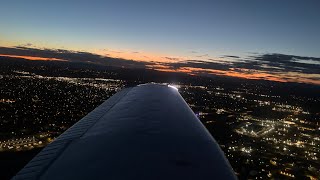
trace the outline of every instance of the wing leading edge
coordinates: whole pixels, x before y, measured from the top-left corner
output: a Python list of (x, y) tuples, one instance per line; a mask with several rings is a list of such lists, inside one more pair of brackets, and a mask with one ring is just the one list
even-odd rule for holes
[(70, 128), (45, 148), (22, 169), (13, 179), (214, 179), (236, 179), (232, 169), (219, 146), (192, 111), (176, 89), (164, 85), (154, 84), (147, 84), (125, 89), (110, 98)]

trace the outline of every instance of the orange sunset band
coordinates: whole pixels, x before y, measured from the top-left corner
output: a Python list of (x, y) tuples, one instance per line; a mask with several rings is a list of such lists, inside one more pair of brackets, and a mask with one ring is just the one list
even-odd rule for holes
[(69, 61), (67, 60), (56, 58), (50, 58), (44, 57), (30, 56), (14, 55), (0, 54), (0, 56), (5, 57), (18, 58), (22, 58), (27, 60), (38, 61)]
[[(163, 65), (160, 63), (166, 63), (168, 64), (176, 62), (164, 57), (160, 57), (155, 55), (151, 56), (149, 53), (149, 56), (141, 57), (141, 54), (134, 57), (130, 56), (132, 53), (119, 52), (112, 55), (108, 54), (110, 58), (111, 57), (115, 58), (128, 59), (138, 61), (147, 62), (147, 58), (158, 57), (154, 59), (154, 65), (146, 65), (147, 69), (152, 69), (157, 71), (168, 72), (176, 72), (185, 73), (191, 75), (198, 75), (201, 73), (205, 73), (214, 75), (223, 76), (233, 77), (246, 79), (265, 80), (273, 81), (278, 82), (301, 82), (320, 85), (320, 81), (311, 78), (314, 77), (320, 78), (318, 74), (306, 75), (306, 74), (290, 72), (286, 73), (272, 74), (265, 71), (252, 70), (246, 69), (237, 69), (238, 71), (235, 71), (236, 69), (232, 68), (228, 70), (206, 69), (202, 68), (188, 67), (181, 67), (174, 69), (168, 65)], [(0, 56), (7, 57), (18, 58), (22, 58), (27, 60), (38, 61), (69, 61), (64, 59), (32, 56), (12, 55), (4, 54), (0, 54)], [(121, 54), (121, 56), (117, 56), (116, 54)], [(132, 54), (138, 54), (137, 52)], [(180, 58), (181, 60), (186, 58)]]

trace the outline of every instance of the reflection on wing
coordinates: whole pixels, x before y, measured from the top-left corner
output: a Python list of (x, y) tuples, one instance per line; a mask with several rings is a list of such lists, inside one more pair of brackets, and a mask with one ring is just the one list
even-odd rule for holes
[(236, 179), (232, 169), (218, 145), (209, 133), (197, 118), (176, 89), (165, 85), (149, 84), (125, 89), (113, 96), (65, 132), (45, 148), (16, 175), (13, 179), (214, 179)]

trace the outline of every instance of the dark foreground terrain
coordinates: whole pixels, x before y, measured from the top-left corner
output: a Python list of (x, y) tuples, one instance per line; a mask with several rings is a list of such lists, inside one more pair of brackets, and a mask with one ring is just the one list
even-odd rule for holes
[(79, 63), (31, 61), (19, 59), (0, 57), (0, 166), (1, 170), (0, 179), (8, 179), (18, 172), (26, 163), (46, 145), (106, 99), (123, 88), (149, 82), (168, 83), (177, 85), (181, 94), (202, 122), (218, 142), (229, 160), (234, 170), (240, 179), (293, 178), (303, 179), (320, 178), (320, 140), (319, 136), (320, 120), (320, 86), (292, 83), (278, 83), (266, 81), (249, 80), (224, 77), (208, 77), (190, 76), (178, 73), (167, 73), (141, 69), (129, 69), (91, 65)]

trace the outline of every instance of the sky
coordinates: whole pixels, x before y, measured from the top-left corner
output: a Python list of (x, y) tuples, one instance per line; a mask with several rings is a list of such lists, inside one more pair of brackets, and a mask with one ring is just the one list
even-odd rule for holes
[(164, 63), (190, 60), (217, 61), (224, 61), (221, 56), (233, 56), (246, 57), (256, 53), (263, 54), (277, 53), (308, 57), (320, 57), (320, 20), (320, 0), (220, 0), (99, 0), (56, 0), (52, 1), (34, 0), (12, 0), (1, 2), (0, 11), (0, 47), (13, 47), (20, 46), (32, 48), (42, 48), (63, 49), (88, 52), (110, 57), (138, 60), (147, 62), (152, 61)]

